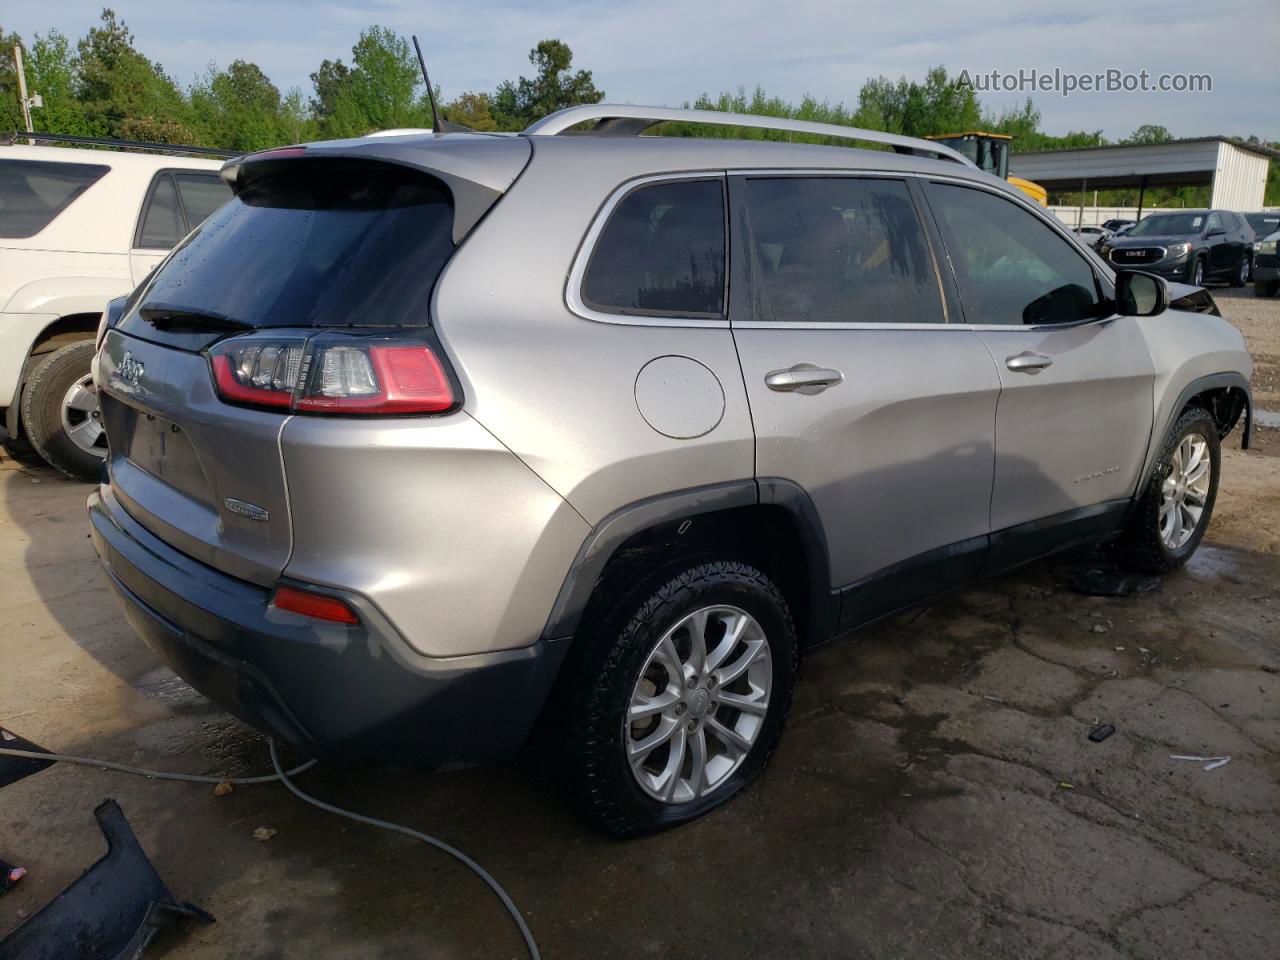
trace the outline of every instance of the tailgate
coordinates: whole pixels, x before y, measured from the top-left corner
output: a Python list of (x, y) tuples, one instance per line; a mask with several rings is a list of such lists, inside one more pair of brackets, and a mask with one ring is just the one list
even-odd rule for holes
[(159, 345), (114, 330), (106, 337), (97, 371), (101, 409), (111, 445), (108, 461), (112, 488), (122, 505), (145, 528), (187, 555), (235, 577), (268, 586), (279, 576), (291, 553), (291, 526), (279, 438), (288, 417), (276, 413), (225, 405), (214, 394), (207, 361), (201, 354)]

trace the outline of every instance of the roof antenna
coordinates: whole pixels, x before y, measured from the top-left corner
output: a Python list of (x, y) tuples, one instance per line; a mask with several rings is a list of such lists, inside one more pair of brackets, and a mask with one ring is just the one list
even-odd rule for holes
[(437, 133), (448, 132), (474, 132), (470, 128), (444, 120), (440, 116), (433, 88), (431, 84), (425, 62), (417, 36), (412, 34), (412, 39), (426, 87), (432, 115), (433, 125), (433, 131)]

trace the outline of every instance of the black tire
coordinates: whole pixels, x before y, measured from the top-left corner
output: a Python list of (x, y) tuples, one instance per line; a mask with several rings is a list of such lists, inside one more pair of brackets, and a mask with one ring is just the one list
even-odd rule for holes
[(1204, 258), (1200, 257), (1194, 257), (1188, 266), (1185, 282), (1192, 285), (1199, 286), (1203, 285), (1205, 274)]
[[(1168, 572), (1182, 565), (1196, 550), (1212, 517), (1220, 475), (1221, 451), (1217, 425), (1208, 412), (1199, 407), (1190, 407), (1178, 418), (1162, 446), (1149, 481), (1127, 522), (1119, 542), (1119, 558), (1124, 565), (1141, 572), (1159, 574)], [(1204, 507), (1194, 532), (1184, 545), (1173, 551), (1166, 545), (1160, 532), (1164, 481), (1171, 473), (1171, 457), (1185, 436), (1194, 432), (1206, 438), (1210, 459), (1210, 481)]]
[(1248, 282), (1251, 274), (1250, 263), (1248, 256), (1244, 256), (1239, 266), (1233, 274), (1230, 280), (1230, 286), (1234, 288), (1244, 287)]
[[(780, 738), (789, 709), (798, 660), (798, 646), (791, 614), (779, 589), (759, 570), (730, 558), (674, 558), (628, 583), (619, 581), (608, 595), (595, 598), (577, 638), (564, 743), (574, 798), (589, 820), (609, 835), (627, 837), (667, 829), (691, 821), (719, 807), (747, 788), (763, 772)], [(731, 605), (749, 613), (763, 629), (769, 645), (772, 676), (768, 709), (751, 748), (725, 781), (707, 794), (684, 803), (664, 803), (645, 792), (636, 781), (625, 755), (624, 720), (633, 690), (650, 655), (664, 634), (692, 611), (715, 604)]]
[(1280, 281), (1271, 280), (1267, 281), (1259, 280), (1254, 280), (1254, 287), (1255, 295), (1259, 297), (1274, 297), (1280, 289)]
[(26, 436), (38, 454), (49, 464), (74, 479), (95, 480), (99, 475), (103, 458), (80, 448), (65, 432), (62, 422), (62, 406), (64, 398), (72, 385), (88, 374), (95, 347), (93, 340), (83, 340), (65, 346), (50, 354), (35, 367), (24, 386), (22, 396), (22, 421)]

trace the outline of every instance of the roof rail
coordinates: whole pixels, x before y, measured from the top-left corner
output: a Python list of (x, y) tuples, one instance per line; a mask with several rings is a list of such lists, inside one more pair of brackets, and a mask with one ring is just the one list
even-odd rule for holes
[(4, 145), (12, 145), (23, 139), (34, 142), (91, 146), (105, 146), (123, 150), (144, 150), (179, 155), (202, 156), (224, 159), (240, 156), (242, 152), (210, 147), (179, 145), (129, 140), (53, 134), (38, 132), (14, 131), (0, 135), (0, 142)]
[(623, 105), (592, 104), (565, 108), (531, 124), (523, 132), (528, 135), (543, 136), (558, 135), (583, 122), (598, 121), (586, 134), (598, 136), (638, 136), (651, 127), (663, 122), (676, 121), (782, 131), (883, 144), (892, 147), (896, 152), (948, 160), (972, 167), (972, 161), (950, 147), (923, 139), (841, 125), (709, 110)]

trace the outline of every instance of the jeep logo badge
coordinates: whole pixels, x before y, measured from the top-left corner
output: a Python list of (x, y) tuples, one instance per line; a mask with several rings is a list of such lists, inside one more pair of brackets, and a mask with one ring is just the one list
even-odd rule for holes
[(135, 358), (127, 350), (117, 367), (117, 374), (124, 382), (132, 386), (137, 386), (143, 376), (145, 368), (143, 362)]

